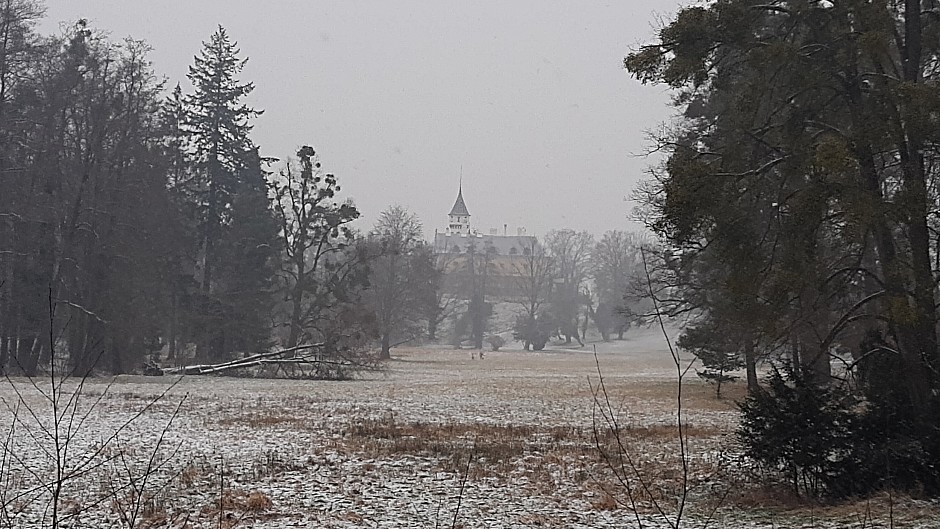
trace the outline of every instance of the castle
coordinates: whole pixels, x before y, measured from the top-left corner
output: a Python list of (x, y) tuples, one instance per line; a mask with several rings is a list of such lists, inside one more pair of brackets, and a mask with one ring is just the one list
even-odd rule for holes
[(473, 229), (470, 222), (471, 216), (462, 195), (462, 186), (460, 184), (456, 200), (448, 216), (448, 222), (444, 232), (435, 231), (432, 247), (440, 262), (444, 264), (445, 278), (445, 287), (458, 293), (465, 288), (467, 271), (471, 263), (478, 261), (487, 265), (480, 269), (487, 277), (485, 294), (497, 300), (508, 301), (516, 297), (519, 277), (523, 267), (525, 256), (529, 255), (538, 243), (536, 237), (525, 235), (525, 228), (519, 228), (516, 235), (508, 235), (506, 224), (501, 236), (496, 229), (491, 229), (488, 234), (482, 234)]

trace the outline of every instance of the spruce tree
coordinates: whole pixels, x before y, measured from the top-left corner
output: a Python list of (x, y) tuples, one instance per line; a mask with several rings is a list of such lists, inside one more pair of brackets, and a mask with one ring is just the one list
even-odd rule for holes
[(269, 245), (271, 214), (258, 150), (250, 138), (251, 119), (262, 113), (242, 102), (254, 89), (253, 83), (243, 83), (238, 78), (247, 60), (239, 57), (240, 51), (221, 25), (196, 57), (188, 75), (195, 89), (185, 100), (194, 174), (188, 180), (186, 193), (196, 205), (195, 221), (199, 242), (196, 277), (200, 289), (199, 322), (206, 333), (196, 339), (200, 356), (218, 360), (234, 348), (242, 349), (260, 347), (264, 342), (261, 324), (268, 303), (260, 303), (267, 295)]
[(226, 227), (218, 244), (218, 252), (221, 257), (216, 295), (224, 308), (225, 318), (221, 321), (218, 330), (224, 338), (223, 351), (256, 351), (266, 348), (270, 343), (272, 323), (273, 284), (278, 226), (273, 216), (267, 192), (266, 174), (262, 169), (260, 159), (255, 155), (256, 160), (241, 172), (231, 208), (231, 223)]
[(252, 127), (250, 119), (262, 114), (241, 101), (255, 89), (253, 83), (241, 83), (238, 78), (247, 60), (238, 57), (240, 51), (236, 43), (231, 42), (223, 27), (219, 26), (190, 67), (188, 76), (194, 87), (194, 93), (186, 98), (188, 115), (187, 125), (191, 134), (197, 173), (191, 184), (198, 195), (202, 275), (200, 283), (203, 294), (212, 293), (213, 273), (219, 261), (215, 246), (224, 225), (229, 222), (233, 197), (238, 187), (239, 176), (246, 168), (256, 148), (249, 136)]

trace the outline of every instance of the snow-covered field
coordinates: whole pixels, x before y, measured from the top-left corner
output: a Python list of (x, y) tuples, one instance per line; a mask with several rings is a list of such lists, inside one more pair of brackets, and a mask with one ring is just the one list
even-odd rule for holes
[[(53, 525), (48, 495), (59, 494), (58, 523), (64, 527), (529, 527), (637, 527), (670, 527), (648, 499), (655, 497), (674, 521), (679, 463), (675, 428), (675, 368), (655, 331), (635, 331), (625, 341), (597, 345), (597, 357), (624, 447), (620, 451), (594, 408), (593, 392), (600, 378), (591, 347), (527, 353), (508, 349), (471, 360), (471, 350), (399, 349), (385, 371), (347, 382), (191, 377), (178, 381), (164, 377), (125, 377), (87, 382), (76, 407), (67, 399), (76, 392), (74, 382), (63, 387), (56, 407), (63, 412), (56, 437), (48, 383), (35, 386), (20, 378), (0, 385), (0, 432), (5, 449), (0, 476), (0, 527), (36, 527)], [(684, 389), (692, 490), (682, 527), (702, 527), (718, 496), (739, 493), (741, 474), (729, 436), (737, 416), (731, 400), (720, 400), (692, 374)], [(789, 511), (719, 509), (710, 527), (887, 527), (888, 508), (882, 499), (862, 507)], [(630, 499), (596, 446), (598, 442), (614, 456), (625, 452), (649, 485), (649, 493), (637, 491), (639, 516), (627, 508)], [(940, 508), (908, 499), (895, 507), (895, 527), (940, 527)], [(62, 482), (61, 490), (40, 484)], [(601, 426), (599, 442), (594, 435), (594, 425)]]

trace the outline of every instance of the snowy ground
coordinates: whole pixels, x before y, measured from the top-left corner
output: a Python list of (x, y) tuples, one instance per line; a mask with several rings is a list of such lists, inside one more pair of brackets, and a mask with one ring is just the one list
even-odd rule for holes
[[(122, 377), (115, 381), (96, 380), (88, 382), (76, 407), (70, 404), (74, 383), (62, 388), (58, 437), (54, 434), (49, 387), (18, 379), (0, 386), (0, 427), (6, 454), (0, 466), (0, 527), (36, 527), (53, 525), (47, 497), (56, 490), (37, 486), (56, 475), (56, 456), (65, 452), (57, 523), (69, 527), (494, 527), (670, 527), (649, 500), (654, 497), (674, 521), (679, 465), (675, 428), (675, 368), (657, 335), (651, 331), (634, 331), (625, 341), (597, 345), (597, 359), (622, 433), (623, 451), (602, 428), (600, 443), (614, 455), (625, 453), (648, 481), (650, 491), (636, 493), (638, 516), (628, 509), (629, 497), (597, 450), (593, 426), (598, 423), (592, 390), (599, 378), (591, 346), (534, 353), (507, 350), (471, 360), (471, 350), (399, 350), (385, 372), (368, 374), (363, 380), (336, 382), (190, 377), (167, 389), (173, 381), (164, 377)], [(682, 527), (702, 527), (718, 496), (738, 497), (742, 474), (728, 436), (737, 418), (731, 400), (718, 401), (693, 375), (684, 389), (692, 490)], [(879, 498), (862, 506), (807, 510), (721, 508), (710, 522), (712, 527), (887, 527), (888, 510), (895, 510), (894, 527), (940, 527), (940, 508), (932, 504)], [(152, 407), (145, 407), (164, 391), (165, 395)], [(56, 448), (54, 437), (70, 440)]]

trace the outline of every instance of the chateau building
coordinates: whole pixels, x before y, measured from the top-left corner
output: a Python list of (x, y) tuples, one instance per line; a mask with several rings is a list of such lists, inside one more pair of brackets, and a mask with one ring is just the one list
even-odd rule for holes
[(520, 273), (524, 266), (525, 259), (538, 243), (536, 237), (525, 235), (525, 228), (518, 228), (516, 235), (508, 235), (506, 224), (501, 235), (497, 229), (491, 229), (488, 234), (480, 233), (471, 227), (471, 216), (463, 197), (461, 185), (455, 202), (448, 216), (448, 222), (444, 232), (434, 231), (433, 251), (444, 265), (446, 279), (445, 287), (461, 294), (468, 289), (469, 276), (485, 277), (486, 295), (497, 301), (508, 301), (516, 297)]

